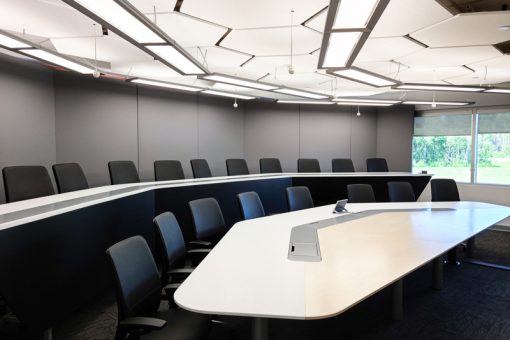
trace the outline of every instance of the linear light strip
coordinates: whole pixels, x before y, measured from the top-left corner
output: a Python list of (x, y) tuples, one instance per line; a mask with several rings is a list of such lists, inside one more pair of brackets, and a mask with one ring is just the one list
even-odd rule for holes
[(405, 101), (401, 103), (403, 104), (414, 105), (433, 105), (452, 106), (462, 106), (472, 104), (468, 102), (452, 102), (432, 101)]
[(273, 91), (276, 92), (290, 95), (295, 96), (313, 99), (325, 99), (329, 98), (328, 96), (311, 92), (303, 91), (294, 89), (286, 88), (280, 88), (282, 89), (277, 89)]
[(483, 92), (490, 93), (497, 93), (510, 94), (510, 89), (506, 89), (490, 88), (492, 89), (488, 89)]
[(397, 84), (397, 82), (391, 79), (359, 68), (353, 67), (354, 68), (333, 71), (329, 72), (329, 73), (358, 82), (366, 84), (377, 87), (391, 86)]
[(341, 0), (337, 8), (335, 18), (332, 29), (334, 29), (366, 28), (368, 24), (369, 20), (378, 4), (378, 0)]
[(334, 102), (326, 101), (307, 101), (289, 100), (277, 100), (277, 103), (282, 104), (292, 104), (311, 105), (330, 105), (334, 104)]
[(322, 66), (322, 68), (346, 67), (353, 52), (360, 39), (362, 32), (342, 32), (340, 33), (331, 33), (329, 37), (327, 48)]
[(36, 58), (44, 60), (56, 65), (78, 72), (82, 74), (91, 74), (95, 71), (93, 68), (85, 66), (70, 60), (62, 57), (54, 53), (50, 52), (40, 49), (32, 48), (34, 49), (27, 49), (17, 50), (20, 52)]
[(189, 86), (164, 82), (155, 81), (151, 80), (137, 78), (135, 79), (129, 80), (129, 82), (139, 84), (152, 86), (166, 88), (174, 89), (192, 92), (196, 92), (204, 90), (203, 88)]
[(395, 100), (372, 99), (364, 99), (360, 98), (356, 99), (342, 98), (334, 98), (333, 101), (336, 102), (344, 102), (348, 103), (357, 102), (369, 103), (392, 104), (396, 104), (401, 103), (401, 101)]
[(251, 88), (268, 91), (280, 88), (277, 86), (266, 84), (259, 82), (225, 75), (217, 74), (213, 74), (211, 75), (207, 75), (202, 77), (202, 79), (228, 84), (236, 86), (239, 86)]
[(256, 97), (244, 95), (242, 95), (234, 93), (225, 92), (210, 90), (205, 90), (200, 93), (203, 93), (218, 96), (247, 100), (255, 99)]
[(7, 35), (3, 33), (0, 33), (0, 45), (8, 48), (11, 49), (30, 48), (31, 46), (25, 43)]
[(150, 45), (146, 46), (149, 50), (156, 54), (167, 62), (173, 65), (184, 73), (187, 74), (204, 74), (205, 72), (189, 59), (185, 56), (173, 46), (169, 45)]
[(410, 90), (438, 91), (444, 91), (467, 92), (480, 92), (486, 90), (486, 88), (482, 87), (455, 86), (445, 85), (438, 85), (416, 84), (403, 84), (392, 87), (395, 89)]
[(384, 107), (391, 106), (394, 104), (388, 103), (377, 103), (359, 102), (336, 102), (337, 105), (348, 106), (379, 106)]

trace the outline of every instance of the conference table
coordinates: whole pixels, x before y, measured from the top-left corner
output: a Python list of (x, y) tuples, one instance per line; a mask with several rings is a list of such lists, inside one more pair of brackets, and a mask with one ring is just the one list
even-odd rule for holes
[(393, 317), (400, 320), (403, 316), (402, 278), (432, 260), (434, 277), (431, 281), (434, 288), (442, 289), (442, 254), (464, 241), (502, 220), (510, 215), (510, 208), (491, 204), (475, 202), (415, 202), (411, 203), (389, 203), (347, 204), (348, 213), (332, 214), (334, 204), (250, 220), (236, 223), (177, 290), (174, 297), (179, 306), (190, 311), (215, 315), (229, 315), (251, 317), (253, 321), (252, 332), (254, 340), (268, 339), (268, 319), (275, 318), (306, 320), (328, 318), (339, 314), (388, 286), (393, 285)]
[[(305, 185), (309, 187), (316, 206), (330, 204), (347, 197), (346, 186), (352, 183), (367, 183), (373, 186), (378, 202), (388, 201), (387, 181), (406, 181), (411, 183), (416, 197), (420, 195), (431, 178), (429, 174), (395, 173), (320, 173), (304, 174), (289, 173), (205, 178), (158, 182), (151, 182), (105, 186), (0, 205), (0, 294), (21, 322), (22, 328), (28, 335), (38, 334), (53, 327), (74, 312), (113, 290), (113, 283), (110, 266), (104, 251), (113, 244), (128, 237), (139, 235), (144, 236), (155, 256), (159, 255), (152, 220), (159, 213), (171, 211), (175, 214), (182, 228), (186, 240), (193, 240), (192, 222), (187, 203), (191, 200), (211, 196), (218, 200), (228, 227), (242, 220), (236, 197), (237, 192), (255, 191), (259, 194), (267, 214), (279, 214), (287, 212), (285, 188), (298, 185)], [(227, 240), (236, 233), (237, 226), (227, 234)], [(278, 227), (270, 231), (278, 233)], [(279, 237), (271, 234), (270, 239)]]

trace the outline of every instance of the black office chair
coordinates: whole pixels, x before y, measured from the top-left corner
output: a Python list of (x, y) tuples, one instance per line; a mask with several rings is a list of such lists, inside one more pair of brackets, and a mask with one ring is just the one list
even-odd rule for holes
[(352, 160), (353, 159), (343, 158), (334, 158), (336, 159), (332, 159), (332, 172), (342, 172), (340, 173), (347, 172), (355, 172), (354, 166)]
[(47, 170), (44, 166), (9, 166), (2, 169), (6, 201), (8, 203), (51, 195), (55, 194), (54, 188)]
[(264, 217), (265, 213), (264, 208), (258, 194), (253, 191), (249, 191), (251, 192), (246, 192), (237, 194), (237, 199), (241, 210), (241, 214), (244, 220), (254, 219), (255, 218)]
[(83, 171), (81, 167), (78, 163), (62, 163), (53, 165), (52, 168), (59, 193), (71, 192), (79, 190), (88, 189), (89, 187), (87, 180)]
[(278, 158), (262, 158), (259, 160), (260, 168), (260, 173), (283, 173), (280, 161)]
[(135, 165), (133, 161), (110, 161), (108, 164), (109, 171), (111, 183), (113, 185), (118, 184), (135, 183), (140, 182), (138, 172)]
[(433, 179), (430, 181), (431, 187), (431, 192), (432, 196), (431, 199), (433, 202), (440, 201), (460, 201), (460, 197), (457, 186), (455, 180), (451, 179)]
[(311, 208), (315, 207), (312, 199), (311, 194), (309, 190), (306, 186), (296, 186), (294, 187), (290, 187), (286, 188), (286, 194), (288, 206), (289, 211), (293, 211)]
[[(191, 212), (196, 240), (214, 243), (220, 239), (226, 231), (225, 221), (220, 206), (215, 198), (204, 198), (202, 199), (193, 200), (188, 203)], [(204, 244), (205, 247), (210, 245)]]
[(155, 181), (161, 181), (178, 180), (185, 179), (184, 172), (180, 160), (158, 160), (154, 162)]
[(375, 203), (376, 201), (375, 195), (372, 186), (369, 184), (347, 184), (348, 202), (351, 203)]
[(226, 164), (227, 172), (228, 176), (245, 175), (249, 175), (249, 170), (245, 159), (228, 159), (226, 160)]
[(297, 162), (297, 166), (299, 174), (300, 173), (319, 173), (321, 172), (320, 165), (318, 159), (309, 159), (299, 158)]
[(194, 178), (205, 178), (212, 177), (211, 171), (209, 166), (207, 160), (203, 159), (192, 159), (190, 162)]
[(387, 172), (389, 171), (386, 159), (384, 158), (370, 158), (366, 160), (367, 170), (367, 172)]
[(388, 189), (389, 201), (392, 202), (415, 202), (416, 199), (412, 185), (408, 182), (387, 182)]
[(206, 338), (209, 332), (211, 324), (210, 316), (193, 313), (175, 307), (164, 311), (159, 311), (161, 286), (158, 271), (150, 250), (145, 240), (140, 236), (135, 236), (119, 242), (108, 249), (107, 254), (112, 264), (116, 285), (118, 305), (118, 321), (115, 339), (144, 339), (193, 340)]

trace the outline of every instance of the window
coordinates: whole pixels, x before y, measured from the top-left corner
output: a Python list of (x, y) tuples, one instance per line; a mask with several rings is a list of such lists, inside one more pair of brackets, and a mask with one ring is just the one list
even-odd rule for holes
[(413, 162), (413, 172), (419, 172), (424, 170), (436, 177), (451, 178), (463, 182), (469, 182), (471, 175), (471, 117), (470, 112), (460, 113), (456, 112), (448, 114), (448, 113), (420, 116), (415, 117), (414, 123), (413, 152), (412, 158)]
[[(418, 113), (414, 120), (413, 152), (412, 156), (413, 172), (418, 172), (425, 170), (439, 178), (452, 178), (461, 182), (510, 185), (510, 108), (493, 110), (482, 110), (478, 109), (447, 112), (430, 112)], [(474, 155), (472, 151), (472, 145), (476, 146)]]
[(481, 183), (510, 184), (510, 110), (497, 112), (483, 111), (478, 112), (477, 156), (477, 161), (476, 182)]

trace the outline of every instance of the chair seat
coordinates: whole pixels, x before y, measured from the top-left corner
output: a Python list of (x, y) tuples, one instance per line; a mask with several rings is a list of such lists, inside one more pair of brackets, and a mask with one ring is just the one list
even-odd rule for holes
[(193, 340), (206, 339), (210, 330), (211, 324), (211, 320), (208, 315), (195, 313), (178, 308), (171, 308), (171, 309), (158, 312), (154, 317), (162, 319), (167, 321), (167, 323), (163, 328), (144, 335), (140, 338), (143, 340)]

